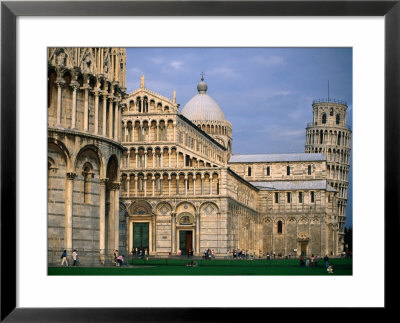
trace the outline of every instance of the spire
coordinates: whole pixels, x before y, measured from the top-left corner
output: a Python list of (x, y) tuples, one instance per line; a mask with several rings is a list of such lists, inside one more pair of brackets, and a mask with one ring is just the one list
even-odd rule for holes
[(143, 74), (141, 77), (141, 79), (140, 88), (144, 88), (145, 86), (145, 78)]

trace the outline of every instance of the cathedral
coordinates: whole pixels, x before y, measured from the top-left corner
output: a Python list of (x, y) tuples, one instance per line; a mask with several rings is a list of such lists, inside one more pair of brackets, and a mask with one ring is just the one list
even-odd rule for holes
[(228, 250), (244, 249), (257, 258), (273, 252), (279, 256), (319, 255), (338, 255), (343, 251), (351, 141), (351, 131), (346, 125), (347, 103), (331, 99), (312, 102), (313, 118), (305, 130), (305, 153), (280, 154), (232, 155), (232, 125), (217, 102), (207, 94), (208, 87), (203, 77), (193, 90), (194, 95), (180, 111), (175, 91), (170, 99), (148, 89), (142, 75), (139, 89), (126, 93), (126, 50), (122, 48), (48, 48), (48, 265), (57, 264), (60, 250), (78, 250), (83, 263), (89, 265), (106, 264), (111, 258), (115, 249), (126, 255), (136, 248), (147, 249), (150, 256), (163, 257), (191, 252), (200, 257), (206, 249), (212, 249), (217, 257), (225, 256)]

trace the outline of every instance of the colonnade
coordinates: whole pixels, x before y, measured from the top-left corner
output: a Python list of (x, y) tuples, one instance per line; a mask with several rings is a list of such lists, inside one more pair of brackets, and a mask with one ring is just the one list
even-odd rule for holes
[[(100, 89), (100, 82), (96, 81), (96, 85), (91, 87), (88, 82), (89, 80), (89, 75), (84, 75), (85, 83), (81, 85), (78, 81), (73, 81), (68, 84), (65, 78), (58, 78), (55, 82), (57, 89), (56, 127), (62, 128), (66, 126), (71, 129), (107, 137), (118, 142), (121, 134), (120, 128), (121, 118), (121, 94), (117, 92), (117, 88), (107, 83), (109, 82), (104, 82), (103, 90)], [(78, 110), (83, 110), (83, 118), (82, 127), (77, 127), (77, 116)], [(66, 118), (66, 110), (70, 110), (71, 120), (69, 126), (62, 122), (62, 117)], [(90, 127), (89, 121), (90, 109), (94, 110), (94, 117), (93, 127)], [(83, 91), (83, 106), (78, 106), (78, 97), (79, 91)], [(71, 98), (70, 106), (67, 105), (68, 101), (65, 97)], [(91, 93), (95, 99), (89, 98)], [(102, 120), (102, 124), (100, 126), (100, 120)], [(102, 101), (100, 104), (100, 97)]]
[(351, 147), (351, 136), (349, 131), (325, 130), (320, 130), (308, 129), (306, 135), (306, 145), (322, 144), (326, 145), (330, 145), (341, 146), (349, 148)]
[(218, 173), (213, 173), (204, 171), (206, 172), (198, 172), (194, 173), (190, 172), (173, 172), (157, 173), (153, 172), (149, 173), (136, 172), (127, 174), (122, 174), (121, 179), (121, 193), (123, 197), (139, 197), (170, 196), (215, 196), (220, 194), (220, 177)]
[(176, 135), (176, 124), (171, 120), (166, 121), (162, 120), (153, 120), (149, 121), (125, 119), (122, 122), (122, 141), (127, 143), (144, 142), (171, 141), (175, 141), (177, 136)]
[(185, 152), (180, 150), (176, 147), (140, 147), (137, 149), (132, 149), (123, 155), (121, 168), (126, 169), (142, 169), (165, 168), (192, 168), (211, 167), (215, 166), (208, 162), (193, 156)]

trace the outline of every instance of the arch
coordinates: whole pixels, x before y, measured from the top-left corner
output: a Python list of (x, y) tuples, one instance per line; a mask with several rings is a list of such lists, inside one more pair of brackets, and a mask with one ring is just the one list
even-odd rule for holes
[(99, 175), (100, 177), (104, 177), (104, 160), (102, 156), (101, 150), (97, 147), (91, 144), (87, 145), (80, 149), (80, 150), (76, 156), (74, 164), (74, 168), (78, 170), (78, 162), (79, 164), (81, 158), (85, 153), (90, 152), (94, 153), (94, 155), (97, 159), (99, 171)]
[(155, 207), (156, 213), (159, 215), (167, 215), (171, 213), (173, 209), (173, 207), (167, 202), (162, 201), (164, 202), (159, 202)]
[(109, 159), (108, 160), (106, 174), (107, 179), (108, 177), (108, 185), (110, 185), (121, 177), (119, 175), (118, 159), (115, 155), (111, 155)]
[(48, 138), (48, 149), (50, 148), (50, 144), (54, 144), (59, 150), (61, 150), (62, 155), (64, 158), (66, 163), (66, 167), (67, 171), (72, 171), (74, 170), (70, 167), (72, 166), (71, 155), (68, 150), (64, 143), (56, 139), (52, 138)]
[(190, 206), (186, 209), (183, 206), (184, 210), (183, 212), (188, 212), (190, 211), (185, 211), (191, 208), (189, 207), (193, 208), (194, 212), (198, 211), (197, 210), (196, 206), (191, 202), (187, 201), (182, 201), (178, 203), (175, 208), (175, 212), (178, 212), (178, 210), (180, 207), (181, 206), (187, 205)]
[(137, 200), (129, 205), (128, 210), (129, 215), (151, 215), (153, 214), (152, 210), (152, 206), (145, 200)]
[(205, 202), (204, 202), (200, 205), (199, 210), (201, 214), (209, 215), (213, 215), (219, 212), (219, 208), (218, 205), (213, 202), (207, 202), (209, 201)]

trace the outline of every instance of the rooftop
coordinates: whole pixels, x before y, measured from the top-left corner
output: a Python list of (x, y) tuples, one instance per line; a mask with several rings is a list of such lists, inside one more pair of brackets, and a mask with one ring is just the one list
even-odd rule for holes
[(326, 180), (309, 180), (307, 181), (272, 181), (264, 182), (266, 181), (260, 182), (250, 182), (252, 185), (262, 190), (275, 190), (273, 191), (280, 190), (325, 190), (333, 192), (337, 191), (335, 189), (328, 185)]
[(260, 162), (281, 162), (304, 161), (326, 161), (326, 155), (317, 153), (295, 153), (291, 154), (266, 154), (244, 155), (232, 155), (228, 163), (239, 163)]

